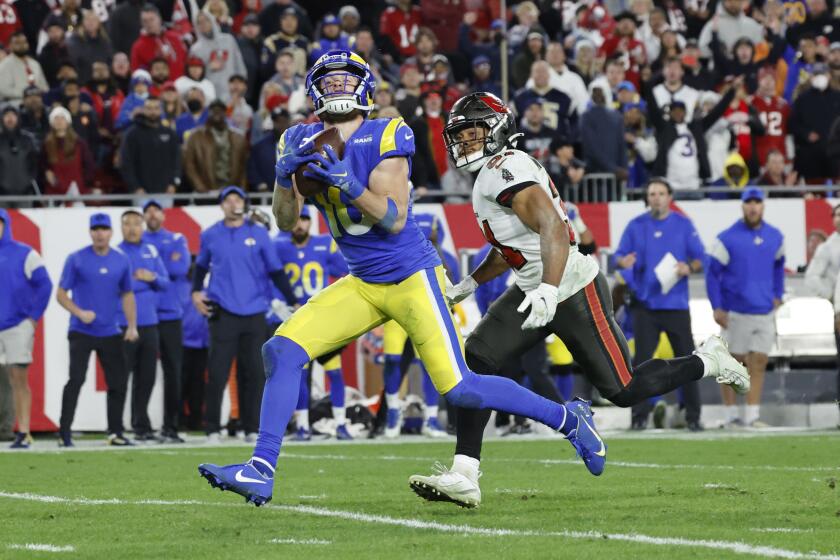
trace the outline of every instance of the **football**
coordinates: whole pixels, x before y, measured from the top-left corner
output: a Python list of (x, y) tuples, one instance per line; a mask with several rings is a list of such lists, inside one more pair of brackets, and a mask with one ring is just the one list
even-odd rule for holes
[[(314, 142), (314, 150), (324, 154), (323, 148), (326, 144), (331, 146), (340, 159), (343, 158), (345, 143), (340, 131), (336, 128), (330, 128), (317, 133), (312, 138)], [(309, 178), (303, 175), (308, 164), (298, 168), (295, 173), (295, 182), (298, 192), (305, 197), (312, 197), (325, 190), (330, 186), (325, 183)]]

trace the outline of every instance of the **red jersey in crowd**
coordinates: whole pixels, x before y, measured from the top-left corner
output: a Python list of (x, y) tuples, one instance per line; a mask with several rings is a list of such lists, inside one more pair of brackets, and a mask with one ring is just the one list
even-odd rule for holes
[(386, 9), (382, 14), (380, 20), (380, 34), (388, 36), (393, 43), (399, 50), (401, 56), (406, 57), (413, 56), (416, 51), (414, 43), (418, 29), (422, 25), (421, 20), (421, 9), (417, 6), (412, 6), (409, 12), (405, 12), (399, 8), (391, 6)]
[(733, 107), (732, 103), (726, 110), (723, 117), (730, 121), (732, 134), (736, 136), (737, 150), (746, 162), (750, 162), (752, 155), (753, 145), (748, 121), (749, 117), (749, 107), (745, 100), (740, 100)]
[(778, 150), (787, 159), (785, 140), (788, 134), (788, 121), (790, 113), (790, 107), (782, 97), (774, 96), (769, 98), (756, 95), (751, 98), (751, 106), (755, 108), (765, 129), (765, 134), (756, 138), (756, 150), (760, 167), (766, 163), (767, 155), (771, 150)]
[(159, 36), (152, 36), (142, 32), (132, 47), (131, 54), (131, 67), (133, 71), (139, 68), (148, 70), (152, 60), (159, 57), (165, 58), (169, 62), (170, 70), (169, 79), (174, 80), (184, 75), (187, 52), (178, 32), (164, 30)]
[(0, 0), (0, 42), (4, 45), (8, 45), (12, 34), (22, 29), (21, 23), (16, 10), (13, 4)]
[(458, 30), (467, 9), (464, 0), (421, 0), (421, 8), (423, 16), (423, 24), (429, 27), (435, 34), (439, 42), (437, 52), (451, 52), (457, 50), (458, 36)]
[(600, 54), (606, 58), (610, 58), (615, 52), (626, 53), (630, 56), (631, 64), (642, 63), (646, 60), (645, 48), (642, 42), (632, 37), (625, 37), (614, 34), (606, 39), (600, 48)]

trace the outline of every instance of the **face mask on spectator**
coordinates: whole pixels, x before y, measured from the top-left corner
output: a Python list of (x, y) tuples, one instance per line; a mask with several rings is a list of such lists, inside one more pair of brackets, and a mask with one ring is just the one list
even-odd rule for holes
[(191, 99), (187, 101), (187, 106), (190, 112), (195, 113), (199, 112), (202, 108), (201, 101), (195, 99)]
[(829, 77), (825, 74), (819, 74), (811, 77), (811, 86), (818, 90), (823, 91), (827, 88), (829, 83)]

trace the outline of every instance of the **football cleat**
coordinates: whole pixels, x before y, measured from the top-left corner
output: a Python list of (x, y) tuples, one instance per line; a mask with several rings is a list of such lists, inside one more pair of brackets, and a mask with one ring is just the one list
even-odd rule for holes
[(294, 441), (309, 441), (312, 439), (311, 432), (307, 429), (302, 427), (298, 428), (294, 436)]
[(705, 375), (715, 377), (717, 383), (731, 386), (736, 393), (745, 394), (750, 390), (750, 378), (745, 366), (736, 360), (729, 352), (726, 344), (720, 336), (712, 335), (705, 341), (701, 345), (693, 354), (704, 355), (713, 365)]
[(59, 447), (66, 447), (68, 448), (75, 447), (72, 439), (70, 431), (59, 431), (58, 436), (59, 439), (58, 442)]
[(664, 400), (660, 399), (655, 403), (653, 410), (653, 420), (654, 428), (659, 429), (664, 429), (665, 425), (665, 421), (667, 410), (667, 405)]
[(465, 508), (477, 508), (481, 502), (481, 492), (477, 480), (473, 481), (464, 474), (450, 470), (440, 463), (436, 463), (433, 467), (435, 474), (430, 476), (412, 475), (409, 479), (409, 486), (420, 497), (428, 501), (441, 501), (450, 502)]
[(428, 418), (424, 423), (422, 427), (422, 435), (433, 438), (441, 438), (449, 436), (444, 429), (440, 425), (438, 419), (433, 417), (434, 418)]
[(336, 438), (339, 440), (354, 440), (353, 436), (348, 431), (346, 424), (343, 424), (336, 427)]
[(113, 434), (109, 434), (107, 440), (107, 444), (111, 446), (132, 446), (135, 444), (121, 433), (115, 433)]
[(589, 401), (577, 397), (566, 404), (567, 410), (575, 414), (578, 418), (578, 427), (565, 437), (571, 443), (591, 474), (598, 476), (603, 472), (605, 466), (607, 446), (598, 433), (593, 419)]
[(178, 444), (185, 443), (185, 440), (175, 431), (162, 431), (159, 439), (160, 443), (171, 444)]
[(229, 491), (234, 492), (244, 497), (247, 503), (252, 503), (258, 507), (270, 502), (272, 497), (274, 479), (266, 477), (253, 466), (253, 461), (242, 464), (222, 466), (210, 464), (200, 464), (198, 468), (199, 474), (206, 479), (213, 488), (218, 488), (223, 491)]
[(9, 448), (14, 449), (29, 449), (33, 443), (33, 439), (30, 433), (16, 432), (14, 441)]
[(384, 434), (386, 438), (392, 439), (399, 436), (401, 432), (402, 422), (402, 414), (400, 408), (388, 408), (387, 410), (386, 425)]

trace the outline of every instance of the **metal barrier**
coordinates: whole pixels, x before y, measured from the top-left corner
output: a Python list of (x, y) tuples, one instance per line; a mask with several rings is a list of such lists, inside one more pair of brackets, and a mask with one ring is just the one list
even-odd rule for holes
[(624, 200), (624, 183), (617, 180), (615, 174), (605, 173), (592, 173), (584, 176), (579, 184), (571, 187), (567, 189), (566, 194), (569, 202), (579, 203), (586, 203), (619, 201)]

